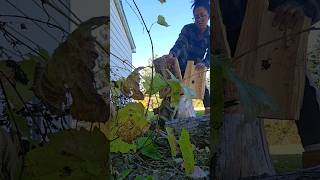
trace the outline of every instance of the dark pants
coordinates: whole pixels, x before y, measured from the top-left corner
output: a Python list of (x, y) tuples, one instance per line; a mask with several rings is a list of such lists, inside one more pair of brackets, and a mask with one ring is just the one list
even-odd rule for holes
[(208, 87), (206, 85), (205, 90), (205, 92), (203, 102), (205, 108), (209, 108), (210, 106), (210, 95)]
[(316, 144), (320, 143), (320, 116), (319, 105), (316, 99), (316, 92), (314, 87), (310, 86), (309, 80), (306, 76), (306, 81), (305, 85), (303, 103), (300, 113), (300, 118), (296, 123), (301, 140), (303, 147), (307, 146), (308, 145)]

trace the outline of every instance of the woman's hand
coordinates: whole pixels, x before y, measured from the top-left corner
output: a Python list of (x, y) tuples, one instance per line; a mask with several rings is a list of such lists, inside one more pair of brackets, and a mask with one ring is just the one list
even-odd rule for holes
[(287, 2), (277, 8), (276, 8), (275, 12), (276, 14), (273, 20), (273, 21), (272, 25), (275, 27), (279, 27), (279, 30), (283, 31), (287, 29), (291, 29), (294, 28), (300, 18), (303, 18), (304, 14), (303, 10), (303, 6), (293, 2)]

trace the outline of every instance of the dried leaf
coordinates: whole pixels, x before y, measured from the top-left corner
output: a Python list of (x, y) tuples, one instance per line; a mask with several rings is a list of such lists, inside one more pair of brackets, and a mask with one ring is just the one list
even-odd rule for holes
[[(37, 96), (48, 105), (51, 111), (57, 114), (61, 112), (61, 106), (65, 99), (66, 85), (69, 89), (73, 99), (73, 103), (71, 109), (71, 113), (73, 117), (79, 120), (93, 122), (106, 122), (109, 118), (109, 101), (106, 102), (103, 98), (97, 91), (95, 87), (94, 74), (93, 72), (96, 65), (96, 60), (98, 56), (98, 53), (95, 46), (95, 39), (91, 34), (92, 29), (105, 25), (109, 25), (109, 17), (94, 17), (82, 23), (72, 34), (68, 36), (68, 39), (57, 48), (50, 59), (44, 64), (39, 63), (36, 72), (34, 91)], [(109, 88), (109, 84), (105, 84), (107, 90)]]
[(139, 71), (143, 69), (145, 67), (138, 67), (128, 76), (122, 84), (122, 92), (127, 96), (132, 96), (133, 99), (138, 100), (143, 100), (144, 98), (144, 96), (140, 89), (140, 80), (141, 80), (140, 76)]

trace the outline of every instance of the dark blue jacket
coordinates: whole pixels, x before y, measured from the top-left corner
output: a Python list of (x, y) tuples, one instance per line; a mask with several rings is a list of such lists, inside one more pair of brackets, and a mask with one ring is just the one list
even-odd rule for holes
[(207, 28), (205, 32), (201, 33), (201, 36), (199, 36), (199, 30), (195, 24), (191, 23), (192, 24), (188, 24), (183, 27), (175, 44), (171, 49), (170, 52), (172, 54), (178, 59), (180, 67), (183, 76), (186, 68), (186, 65), (188, 60), (192, 60), (196, 63), (204, 63), (209, 69), (210, 65), (210, 54), (206, 52), (208, 51), (206, 50), (210, 50), (210, 29), (208, 25)]

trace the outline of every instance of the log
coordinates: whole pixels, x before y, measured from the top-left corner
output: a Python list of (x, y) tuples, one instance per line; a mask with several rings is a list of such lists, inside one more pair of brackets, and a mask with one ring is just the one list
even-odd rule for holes
[(203, 115), (205, 116), (197, 117), (179, 118), (170, 120), (166, 122), (165, 126), (173, 128), (175, 133), (176, 137), (179, 137), (181, 132), (182, 128), (186, 128), (190, 135), (190, 139), (192, 143), (193, 144), (197, 147), (203, 148), (204, 147), (209, 146), (209, 138), (210, 128), (209, 124), (210, 120), (210, 116), (208, 115)]
[(292, 172), (277, 175), (269, 176), (265, 175), (259, 176), (253, 176), (249, 177), (241, 178), (241, 180), (257, 180), (255, 179), (264, 180), (319, 180), (320, 178), (320, 166), (316, 166), (311, 168), (305, 169), (303, 169)]
[(271, 175), (275, 174), (269, 152), (267, 140), (265, 136), (263, 124), (263, 120), (259, 119), (255, 119), (247, 121), (242, 114), (224, 114), (224, 121), (220, 131), (219, 143), (218, 148), (217, 161), (215, 169), (216, 174), (215, 175), (218, 179), (231, 180), (254, 175), (268, 174)]

